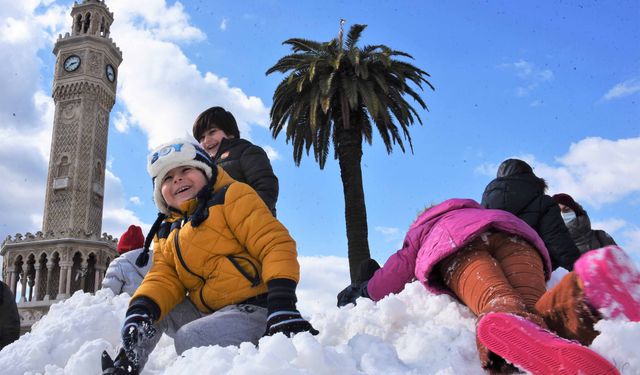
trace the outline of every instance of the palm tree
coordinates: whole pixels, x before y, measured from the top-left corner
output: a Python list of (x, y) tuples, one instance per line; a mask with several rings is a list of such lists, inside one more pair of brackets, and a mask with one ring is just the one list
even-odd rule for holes
[(422, 90), (423, 83), (433, 90), (434, 86), (424, 77), (430, 77), (428, 73), (409, 63), (394, 58), (401, 57), (413, 59), (408, 53), (391, 49), (384, 45), (369, 45), (359, 48), (357, 44), (366, 25), (354, 24), (343, 42), (341, 19), (339, 35), (327, 43), (298, 38), (288, 39), (282, 44), (289, 45), (293, 52), (283, 57), (273, 66), (267, 70), (266, 75), (276, 72), (286, 74), (274, 93), (270, 128), (275, 139), (286, 126), (286, 141), (293, 144), (293, 159), (298, 167), (304, 150), (308, 154), (311, 147), (318, 165), (323, 169), (332, 143), (335, 157), (339, 162), (345, 202), (345, 217), (348, 242), (348, 256), (352, 283), (356, 281), (359, 264), (370, 257), (365, 203), (361, 169), (362, 141), (372, 144), (372, 124), (376, 126), (389, 154), (396, 143), (404, 153), (403, 137), (414, 152), (408, 127), (416, 120), (422, 125), (418, 112), (404, 99), (405, 94), (414, 99), (423, 109), (428, 110), (422, 98), (408, 84), (408, 80)]

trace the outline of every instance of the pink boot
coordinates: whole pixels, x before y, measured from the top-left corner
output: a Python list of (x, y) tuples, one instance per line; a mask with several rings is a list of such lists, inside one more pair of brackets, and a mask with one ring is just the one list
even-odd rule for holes
[(619, 374), (618, 369), (598, 354), (586, 347), (582, 346), (576, 342), (563, 339), (525, 319), (511, 314), (501, 313), (490, 313), (481, 318), (477, 326), (477, 337), (489, 350), (522, 369), (533, 374), (563, 374), (567, 375), (582, 374), (596, 375), (613, 374)]
[(617, 246), (608, 246), (603, 248), (590, 251), (582, 255), (574, 265), (574, 270), (583, 284), (585, 297), (589, 305), (598, 310), (607, 318), (614, 318), (622, 314), (632, 321), (640, 321), (640, 274), (631, 260), (623, 250)]

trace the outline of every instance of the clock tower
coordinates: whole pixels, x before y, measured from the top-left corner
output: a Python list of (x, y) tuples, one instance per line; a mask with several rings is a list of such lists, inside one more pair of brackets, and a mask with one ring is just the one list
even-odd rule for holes
[(26, 331), (47, 312), (51, 304), (69, 298), (75, 291), (94, 292), (99, 288), (109, 262), (117, 255), (115, 238), (103, 232), (101, 236), (109, 114), (115, 102), (118, 68), (122, 60), (122, 53), (109, 36), (113, 15), (102, 0), (82, 0), (82, 3), (75, 2), (71, 11), (72, 22), (71, 31), (59, 36), (53, 49), (56, 60), (52, 91), (55, 108), (42, 231), (10, 236), (2, 243), (0, 253), (3, 257), (3, 278), (17, 298), (22, 332)]
[(43, 232), (73, 229), (81, 229), (88, 233), (101, 233), (104, 186), (104, 178), (109, 114), (114, 104), (117, 78), (117, 69), (122, 60), (121, 51), (109, 37), (109, 30), (114, 18), (102, 0), (85, 0), (80, 4), (75, 4), (71, 13), (73, 20), (71, 33), (57, 40), (53, 52), (57, 57), (53, 87), (53, 98), (56, 106), (47, 184), (43, 225)]

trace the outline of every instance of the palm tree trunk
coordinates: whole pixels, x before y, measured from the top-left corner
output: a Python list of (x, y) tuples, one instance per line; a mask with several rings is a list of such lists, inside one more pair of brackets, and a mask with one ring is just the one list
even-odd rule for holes
[(356, 282), (358, 275), (358, 268), (361, 262), (371, 257), (368, 244), (368, 232), (361, 166), (362, 152), (362, 134), (353, 126), (348, 129), (337, 129), (336, 139), (337, 143), (336, 147), (340, 168), (345, 204), (345, 218), (348, 243), (348, 254), (351, 283)]

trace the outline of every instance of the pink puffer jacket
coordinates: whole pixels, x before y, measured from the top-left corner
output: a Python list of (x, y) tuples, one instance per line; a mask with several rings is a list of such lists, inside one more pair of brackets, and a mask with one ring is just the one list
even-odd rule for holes
[(382, 299), (386, 295), (402, 291), (406, 283), (410, 282), (416, 278), (430, 291), (437, 294), (450, 292), (441, 282), (439, 274), (433, 271), (436, 264), (448, 256), (460, 250), (467, 244), (481, 234), (490, 230), (509, 233), (520, 237), (528, 242), (539, 251), (544, 263), (546, 280), (550, 277), (551, 264), (548, 252), (543, 242), (534, 230), (522, 220), (507, 211), (486, 209), (472, 199), (449, 199), (427, 210), (418, 217), (407, 232), (402, 248), (390, 257), (382, 268), (378, 270), (370, 280), (367, 287), (370, 297), (375, 301)]

